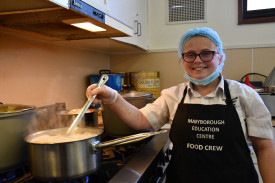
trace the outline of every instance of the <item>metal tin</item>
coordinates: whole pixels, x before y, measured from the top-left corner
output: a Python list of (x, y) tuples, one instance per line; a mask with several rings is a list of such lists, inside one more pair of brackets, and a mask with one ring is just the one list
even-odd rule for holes
[(159, 97), (160, 95), (160, 73), (157, 71), (141, 71), (139, 72), (132, 72), (131, 75), (131, 85), (133, 85), (135, 89), (135, 90), (140, 91), (151, 93), (153, 94), (153, 97)]

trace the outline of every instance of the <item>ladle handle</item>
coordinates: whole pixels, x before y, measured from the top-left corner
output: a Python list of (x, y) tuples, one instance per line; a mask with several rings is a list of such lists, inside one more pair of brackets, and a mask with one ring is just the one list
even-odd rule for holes
[[(77, 126), (80, 121), (84, 115), (87, 110), (94, 100), (96, 96), (97, 95), (93, 95), (93, 97), (88, 99), (83, 107), (77, 116), (68, 130), (66, 134), (66, 135), (70, 135)], [(97, 84), (96, 88), (98, 88), (104, 85), (107, 81), (109, 77), (107, 76), (109, 75), (103, 74), (99, 80), (98, 84)]]

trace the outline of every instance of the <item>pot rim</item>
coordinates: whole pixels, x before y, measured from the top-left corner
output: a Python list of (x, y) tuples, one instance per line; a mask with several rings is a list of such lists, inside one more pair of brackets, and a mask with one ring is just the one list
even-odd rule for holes
[(1, 106), (0, 104), (0, 109), (6, 107), (8, 108), (10, 106), (16, 108), (14, 107), (19, 107), (19, 109), (17, 110), (12, 111), (0, 112), (0, 118), (12, 116), (21, 115), (33, 112), (36, 108), (36, 107), (31, 105), (15, 104), (2, 104)]
[(152, 98), (153, 94), (151, 93), (139, 91), (130, 91), (128, 92), (122, 92), (121, 95), (123, 98), (128, 99), (137, 99), (148, 98)]
[[(106, 73), (106, 75), (111, 76), (122, 76), (119, 74), (110, 74)], [(102, 74), (92, 74), (89, 76), (100, 76), (104, 74)]]
[(63, 132), (64, 130), (64, 134), (66, 133), (69, 128), (70, 127), (66, 127), (64, 128), (58, 128), (46, 130), (36, 132), (29, 135), (24, 138), (24, 141), (30, 144), (43, 145), (56, 145), (72, 143), (83, 141), (90, 139), (102, 134), (103, 133), (103, 129), (97, 128), (91, 128), (93, 127), (85, 128), (78, 127), (74, 130), (78, 131), (77, 130), (81, 131), (85, 131), (89, 130), (94, 132), (98, 134), (96, 135), (81, 139), (77, 139), (70, 141), (64, 142), (48, 143), (44, 143), (32, 142), (33, 139), (42, 135), (51, 134), (56, 134), (55, 132), (61, 131)]
[[(57, 113), (61, 115), (78, 115), (81, 109), (73, 109), (71, 110), (66, 110), (58, 111)], [(84, 113), (86, 114), (98, 112), (98, 109), (86, 109), (88, 110)]]

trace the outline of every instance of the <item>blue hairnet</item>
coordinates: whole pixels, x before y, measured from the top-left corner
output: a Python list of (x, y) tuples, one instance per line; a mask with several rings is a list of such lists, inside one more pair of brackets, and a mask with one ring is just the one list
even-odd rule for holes
[(178, 54), (181, 59), (182, 55), (182, 52), (185, 44), (187, 40), (188, 40), (192, 37), (197, 36), (201, 36), (206, 37), (213, 41), (218, 47), (219, 54), (223, 55), (222, 63), (220, 64), (218, 68), (218, 72), (221, 73), (224, 64), (225, 58), (226, 57), (224, 51), (223, 53), (223, 49), (222, 42), (217, 32), (210, 28), (206, 27), (200, 27), (202, 28), (191, 29), (182, 35), (181, 39), (180, 40), (178, 50)]

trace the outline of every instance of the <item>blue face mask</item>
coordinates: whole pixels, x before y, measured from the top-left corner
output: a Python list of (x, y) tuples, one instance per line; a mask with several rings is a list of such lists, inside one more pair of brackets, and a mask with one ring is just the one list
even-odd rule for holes
[(219, 73), (217, 69), (215, 70), (217, 71), (215, 71), (210, 75), (205, 78), (201, 79), (195, 79), (191, 77), (186, 73), (185, 73), (184, 77), (194, 84), (201, 86), (204, 86), (210, 83), (216, 79), (218, 76), (219, 78)]

